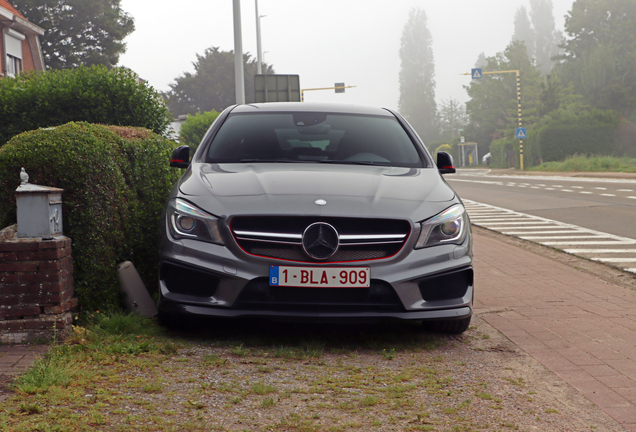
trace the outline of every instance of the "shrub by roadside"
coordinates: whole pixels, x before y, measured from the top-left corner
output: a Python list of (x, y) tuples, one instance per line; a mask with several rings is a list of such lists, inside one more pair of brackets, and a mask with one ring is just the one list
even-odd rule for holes
[(0, 146), (19, 133), (39, 128), (62, 125), (71, 121), (81, 121), (104, 124), (144, 127), (162, 135), (166, 131), (170, 121), (170, 115), (160, 94), (137, 77), (132, 71), (124, 68), (109, 68), (102, 66), (76, 68), (71, 70), (50, 70), (45, 72), (21, 74), (14, 78), (3, 78), (0, 83)]
[(180, 139), (181, 144), (187, 145), (193, 149), (196, 149), (209, 128), (219, 115), (220, 113), (214, 110), (201, 113), (198, 113), (193, 116), (189, 115), (186, 121), (182, 125), (179, 131)]
[(137, 266), (143, 280), (150, 289), (156, 287), (159, 233), (159, 216), (171, 186), (176, 180), (179, 173), (168, 166), (168, 159), (175, 144), (147, 130), (139, 128), (104, 126), (85, 123), (70, 123), (53, 129), (44, 129), (23, 133), (15, 137), (0, 149), (0, 226), (7, 226), (16, 221), (16, 212), (14, 192), (18, 185), (20, 168), (24, 167), (30, 176), (30, 183), (63, 188), (63, 212), (64, 234), (73, 240), (75, 291), (79, 298), (81, 307), (86, 310), (102, 309), (107, 305), (116, 305), (119, 301), (115, 265), (121, 261), (130, 260)]

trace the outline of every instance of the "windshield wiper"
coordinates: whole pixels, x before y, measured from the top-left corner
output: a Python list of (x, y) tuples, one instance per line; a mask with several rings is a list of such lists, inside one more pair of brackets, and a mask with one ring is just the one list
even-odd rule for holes
[(238, 162), (243, 163), (250, 163), (254, 162), (269, 163), (292, 163), (299, 162), (299, 161), (291, 159), (280, 158), (262, 159), (252, 158), (250, 159), (242, 159)]
[(372, 161), (361, 161), (339, 160), (332, 160), (328, 159), (319, 161), (320, 163), (337, 164), (344, 164), (359, 165), (382, 166), (392, 166), (390, 162)]

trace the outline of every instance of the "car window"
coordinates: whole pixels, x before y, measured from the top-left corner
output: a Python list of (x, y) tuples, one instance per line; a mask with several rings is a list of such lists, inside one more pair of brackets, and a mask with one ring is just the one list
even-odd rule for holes
[(337, 114), (313, 113), (279, 113), (235, 114), (228, 117), (214, 138), (207, 151), (206, 161), (214, 163), (267, 162), (298, 162), (370, 164), (411, 167), (426, 167), (427, 163), (421, 156), (412, 140), (397, 120), (390, 117)]

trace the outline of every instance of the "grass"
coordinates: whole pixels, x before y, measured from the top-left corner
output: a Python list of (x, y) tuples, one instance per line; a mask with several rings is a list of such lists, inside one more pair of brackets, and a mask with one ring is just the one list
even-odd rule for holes
[[(492, 412), (501, 430), (514, 429), (514, 425), (506, 423), (505, 407), (510, 401), (499, 399), (484, 391), (511, 394), (524, 384), (524, 396), (534, 389), (518, 378), (485, 383), (475, 376), (476, 385), (463, 383), (464, 378), (474, 373), (467, 359), (449, 358), (448, 349), (454, 345), (467, 350), (465, 340), (478, 339), (468, 333), (464, 340), (426, 333), (413, 323), (367, 325), (327, 326), (238, 322), (223, 326), (213, 321), (193, 326), (190, 332), (166, 332), (152, 320), (114, 312), (92, 314), (65, 344), (52, 345), (48, 354), (35, 362), (33, 367), (14, 381), (12, 397), (0, 404), (0, 431), (44, 430), (77, 431), (108, 430), (118, 431), (135, 430), (170, 431), (183, 430), (238, 431), (242, 430), (285, 431), (416, 430), (489, 430), (487, 424), (471, 419), (471, 410)], [(519, 397), (514, 403), (532, 403)], [(552, 418), (562, 414), (546, 410)]]
[(574, 155), (561, 162), (546, 162), (541, 165), (529, 168), (530, 171), (567, 172), (617, 172), (632, 173), (636, 172), (636, 158), (620, 158), (608, 156), (592, 156)]

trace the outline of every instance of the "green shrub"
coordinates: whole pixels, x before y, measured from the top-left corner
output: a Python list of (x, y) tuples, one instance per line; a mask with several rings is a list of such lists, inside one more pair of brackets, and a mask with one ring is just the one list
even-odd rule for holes
[(50, 70), (45, 72), (21, 74), (14, 78), (5, 78), (0, 80), (0, 146), (19, 133), (40, 128), (62, 125), (71, 121), (82, 121), (102, 124), (145, 127), (161, 135), (166, 131), (170, 121), (170, 115), (160, 94), (145, 83), (140, 81), (133, 72), (124, 68), (109, 69), (101, 66), (75, 68), (71, 70)]
[(508, 168), (508, 163), (506, 155), (506, 151), (510, 148), (510, 143), (508, 143), (506, 139), (499, 139), (491, 142), (489, 149), (491, 156), (491, 162), (490, 166), (494, 168)]
[(214, 110), (201, 113), (198, 113), (193, 116), (189, 114), (186, 120), (181, 126), (179, 131), (180, 139), (180, 144), (187, 145), (194, 149), (196, 149), (209, 128), (219, 115), (220, 113)]
[(112, 127), (82, 123), (70, 123), (53, 129), (26, 132), (15, 137), (0, 149), (0, 226), (4, 227), (16, 221), (16, 212), (14, 192), (18, 185), (20, 168), (24, 167), (30, 176), (30, 183), (63, 188), (63, 202), (64, 234), (72, 239), (74, 268), (75, 290), (83, 309), (94, 310), (119, 304), (119, 291), (115, 267), (117, 263), (128, 260), (135, 264), (148, 288), (156, 290), (160, 213), (169, 191), (179, 173), (166, 163), (175, 144), (145, 129), (125, 127)]

